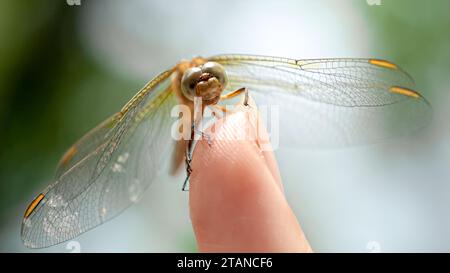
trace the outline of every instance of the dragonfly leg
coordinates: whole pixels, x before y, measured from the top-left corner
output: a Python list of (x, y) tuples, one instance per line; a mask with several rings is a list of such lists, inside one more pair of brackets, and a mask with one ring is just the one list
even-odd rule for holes
[(202, 138), (205, 138), (207, 141), (209, 147), (213, 146), (212, 145), (211, 137), (210, 134), (208, 134), (199, 130), (196, 130), (196, 133), (201, 134)]
[(191, 163), (191, 159), (186, 159), (186, 177), (182, 187), (182, 191), (189, 191), (189, 188), (188, 188), (190, 177), (192, 172)]
[(248, 102), (249, 99), (248, 88), (244, 87), (244, 97), (245, 95), (243, 103), (245, 107), (246, 106), (250, 107), (249, 103)]
[(189, 181), (192, 171), (191, 163), (192, 161), (192, 151), (191, 151), (193, 144), (193, 140), (190, 140), (188, 144), (189, 145), (186, 145), (185, 155), (186, 173), (186, 178), (184, 182), (182, 187), (182, 191), (186, 191), (190, 190), (188, 188)]
[(241, 87), (243, 88), (240, 88), (234, 91), (228, 93), (224, 95), (221, 95), (221, 100), (224, 100), (233, 98), (239, 95), (244, 92), (245, 92), (246, 87), (245, 89), (245, 87)]
[[(186, 172), (186, 178), (183, 184), (182, 191), (189, 191), (188, 186), (191, 174), (193, 170), (191, 165), (192, 161), (192, 151), (195, 144), (195, 134), (199, 134), (207, 140), (209, 146), (211, 147), (212, 143), (210, 135), (196, 128), (193, 121), (191, 130), (192, 134), (192, 138), (186, 146), (185, 156)], [(248, 103), (249, 96), (248, 93), (248, 89), (245, 87), (238, 89), (225, 95), (221, 96), (221, 99), (229, 99), (237, 96), (243, 93), (245, 95), (243, 103), (245, 107), (246, 106), (251, 107)], [(225, 113), (228, 111), (226, 108), (220, 105), (215, 105), (213, 106)]]
[(244, 93), (244, 103), (243, 101), (244, 106), (249, 106), (248, 101), (248, 88), (244, 87), (238, 89), (234, 91), (233, 91), (221, 96), (221, 99), (224, 100), (233, 98), (243, 93)]
[(199, 134), (203, 137), (208, 140), (208, 145), (211, 147), (212, 144), (210, 135), (199, 130), (195, 128), (194, 123), (192, 123), (191, 132), (191, 139), (186, 146), (185, 154), (186, 174), (186, 178), (184, 182), (182, 187), (182, 191), (189, 191), (188, 186), (191, 174), (193, 170), (192, 169), (192, 165), (191, 165), (193, 154), (193, 149), (196, 143), (195, 134)]

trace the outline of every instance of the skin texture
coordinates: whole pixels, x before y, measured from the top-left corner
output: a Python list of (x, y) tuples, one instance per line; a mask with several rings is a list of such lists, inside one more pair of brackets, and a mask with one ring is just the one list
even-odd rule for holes
[(262, 151), (262, 147), (267, 147), (267, 134), (256, 117), (255, 108), (246, 108), (242, 109), (218, 121), (205, 132), (212, 137), (210, 144), (207, 140), (200, 140), (195, 148), (192, 164), (193, 171), (190, 184), (190, 214), (199, 250), (203, 252), (313, 252), (295, 216), (286, 200), (277, 164), (272, 151)]

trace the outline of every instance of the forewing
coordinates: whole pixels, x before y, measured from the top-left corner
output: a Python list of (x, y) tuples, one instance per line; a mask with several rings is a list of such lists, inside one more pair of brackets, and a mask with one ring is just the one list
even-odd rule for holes
[(50, 246), (70, 239), (110, 219), (138, 200), (151, 182), (155, 180), (161, 167), (167, 158), (172, 141), (170, 134), (170, 110), (176, 103), (171, 87), (170, 70), (161, 74), (149, 83), (117, 114), (100, 125), (90, 132), (72, 147), (63, 157), (58, 168), (55, 181), (32, 202), (26, 212), (22, 226), (22, 238), (26, 246), (34, 248), (40, 248)]
[[(209, 60), (218, 62), (225, 67), (229, 80), (228, 90), (232, 91), (241, 87), (247, 87), (260, 109), (266, 109), (269, 117), (266, 121), (269, 127), (277, 129), (280, 142), (303, 148), (329, 148), (370, 143), (411, 132), (424, 126), (430, 118), (431, 108), (423, 96), (414, 90), (414, 80), (398, 66), (387, 61), (374, 59), (333, 59), (299, 60), (272, 57), (241, 55), (221, 55), (209, 58)], [(279, 119), (273, 119), (276, 113)]]

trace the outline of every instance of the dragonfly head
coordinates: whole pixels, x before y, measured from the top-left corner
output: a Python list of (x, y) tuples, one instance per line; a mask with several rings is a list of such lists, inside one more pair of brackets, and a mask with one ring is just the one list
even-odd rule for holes
[(221, 93), (225, 88), (227, 84), (227, 77), (224, 67), (215, 62), (207, 62), (202, 65), (190, 68), (185, 71), (181, 80), (181, 89), (184, 96), (193, 102), (195, 96), (201, 97), (203, 102), (207, 105), (215, 104), (219, 101)]

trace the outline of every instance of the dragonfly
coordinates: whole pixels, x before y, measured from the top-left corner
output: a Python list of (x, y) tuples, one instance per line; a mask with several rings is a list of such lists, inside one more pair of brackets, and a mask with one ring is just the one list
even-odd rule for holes
[(342, 147), (376, 142), (399, 135), (407, 135), (425, 126), (429, 120), (431, 107), (427, 100), (415, 88), (414, 80), (399, 66), (389, 61), (378, 59), (347, 58), (306, 60), (252, 55), (218, 55), (207, 58), (197, 57), (190, 60), (184, 60), (158, 75), (144, 86), (121, 110), (108, 118), (86, 134), (68, 149), (60, 160), (52, 183), (33, 200), (26, 209), (21, 226), (21, 237), (24, 245), (30, 248), (45, 248), (71, 239), (111, 219), (139, 200), (145, 191), (158, 177), (162, 165), (171, 160), (174, 166), (186, 163), (188, 172), (199, 171), (190, 169), (191, 153), (183, 152), (189, 149), (191, 140), (175, 142), (171, 136), (171, 110), (177, 105), (183, 104), (194, 110), (194, 98), (201, 98), (204, 105), (213, 107), (233, 97), (243, 94), (251, 96), (257, 105), (279, 105), (279, 128), (280, 142), (289, 147), (312, 148)]

